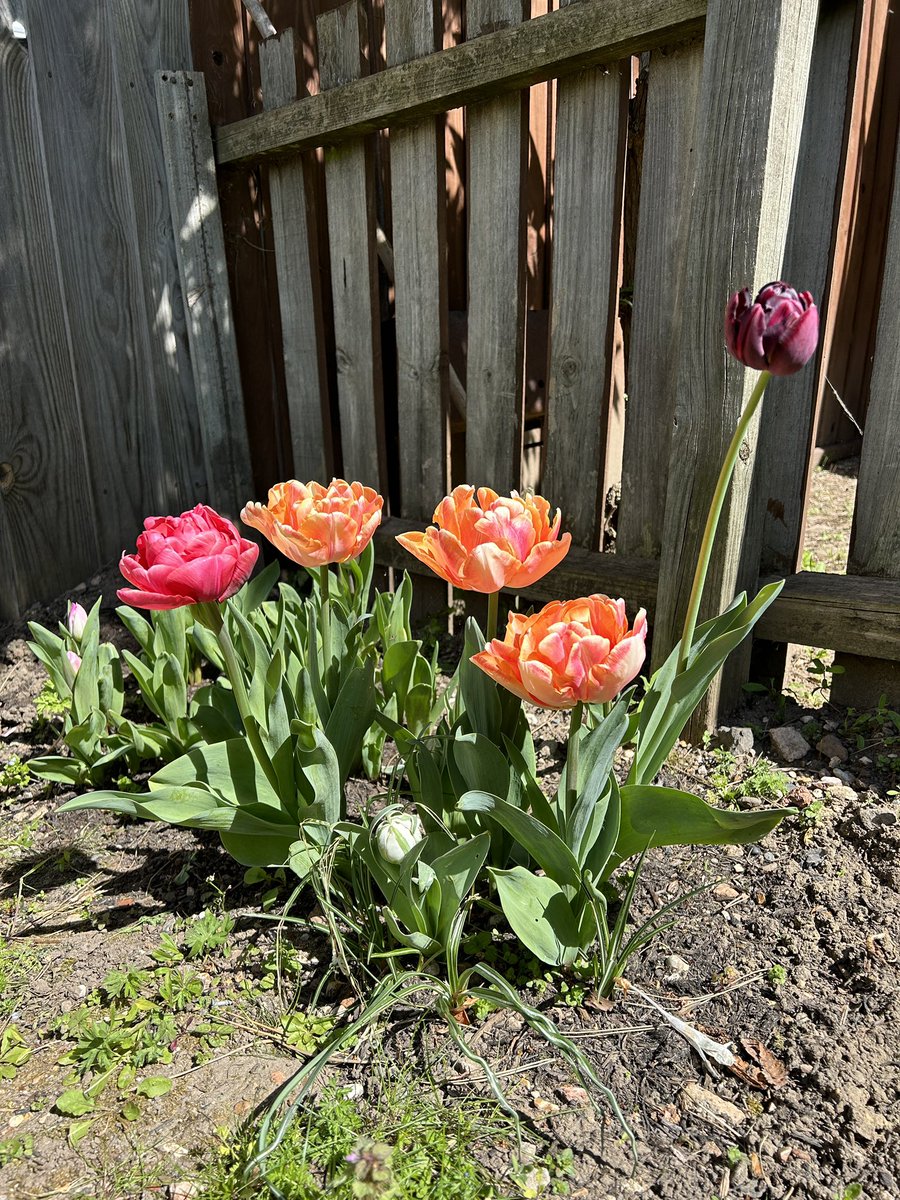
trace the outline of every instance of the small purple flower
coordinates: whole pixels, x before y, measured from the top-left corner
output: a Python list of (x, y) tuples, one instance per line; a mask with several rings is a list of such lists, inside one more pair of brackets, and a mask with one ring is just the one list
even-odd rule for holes
[(786, 283), (777, 281), (764, 286), (752, 303), (750, 289), (745, 287), (732, 296), (727, 306), (725, 318), (725, 339), (728, 350), (738, 361), (751, 368), (781, 376), (790, 375), (800, 370), (815, 353), (819, 333), (818, 311), (809, 292), (798, 292)]

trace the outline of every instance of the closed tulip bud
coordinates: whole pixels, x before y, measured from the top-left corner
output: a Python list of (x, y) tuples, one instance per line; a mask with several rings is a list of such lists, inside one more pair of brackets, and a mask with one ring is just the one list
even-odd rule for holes
[(79, 603), (69, 600), (67, 608), (66, 625), (69, 632), (75, 640), (80, 642), (84, 632), (88, 617), (86, 610)]
[(376, 835), (376, 843), (380, 854), (387, 862), (395, 864), (400, 863), (408, 852), (425, 837), (425, 831), (421, 821), (416, 813), (398, 812), (385, 817), (380, 823)]
[(815, 353), (819, 333), (818, 311), (809, 292), (798, 292), (786, 283), (777, 281), (764, 286), (752, 302), (749, 287), (736, 292), (727, 305), (725, 320), (725, 339), (728, 350), (738, 361), (751, 368), (780, 376), (791, 375), (800, 370)]
[(81, 657), (73, 651), (66, 651), (66, 656), (71, 667), (73, 675), (77, 674), (82, 662)]

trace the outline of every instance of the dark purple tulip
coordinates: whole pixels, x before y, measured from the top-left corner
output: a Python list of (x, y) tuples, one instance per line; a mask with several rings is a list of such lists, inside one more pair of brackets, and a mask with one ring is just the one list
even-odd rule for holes
[(818, 340), (818, 311), (809, 292), (798, 292), (786, 283), (778, 281), (765, 285), (751, 304), (749, 287), (733, 294), (727, 306), (725, 320), (725, 339), (728, 350), (738, 361), (751, 368), (781, 376), (790, 375), (800, 370), (814, 354)]

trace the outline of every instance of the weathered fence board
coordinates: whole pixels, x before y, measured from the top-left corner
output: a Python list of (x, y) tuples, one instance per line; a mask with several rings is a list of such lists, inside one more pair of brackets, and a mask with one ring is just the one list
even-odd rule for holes
[[(502, 494), (519, 487), (521, 475), (525, 312), (524, 307), (524, 260), (526, 219), (523, 209), (527, 119), (527, 94), (510, 95), (469, 110), (467, 119), (469, 240), (468, 347), (466, 382), (466, 478), (476, 486), (487, 484)], [(469, 38), (522, 23), (523, 0), (468, 0), (467, 29)]]
[(233, 325), (204, 84), (202, 73), (161, 72), (157, 76), (157, 99), (164, 146), (170, 206), (175, 231), (181, 284), (187, 307), (191, 356), (209, 497), (213, 505), (235, 515), (253, 493), (247, 435)]
[[(445, 299), (445, 226), (443, 133), (430, 117), (419, 125), (393, 132), (390, 145), (394, 252), (398, 422), (400, 431), (400, 490), (403, 514), (414, 519), (430, 516), (447, 483), (447, 311)], [(394, 65), (432, 53), (437, 42), (436, 12), (433, 0), (392, 0), (386, 7), (386, 35), (388, 63)]]
[[(345, 477), (386, 488), (384, 445), (380, 327), (371, 146), (361, 139), (326, 151), (325, 164), (342, 455)], [(361, 11), (355, 0), (319, 18), (320, 85), (323, 90), (339, 87), (358, 77), (361, 70)]]
[(417, 60), (391, 58), (390, 9), (388, 5), (388, 62), (395, 68), (361, 80), (336, 95), (311, 97), (280, 110), (239, 121), (217, 130), (217, 161), (222, 164), (333, 143), (359, 134), (416, 122), (422, 118), (567, 74), (574, 74), (600, 63), (610, 63), (659, 45), (670, 44), (702, 31), (708, 0), (584, 0), (563, 10), (537, 17), (516, 28), (499, 31), (449, 49), (433, 59), (434, 44)]
[[(327, 478), (327, 449), (331, 434), (326, 422), (328, 404), (324, 341), (319, 290), (315, 283), (315, 260), (309, 234), (305, 165), (299, 157), (271, 167), (269, 177), (274, 238), (294, 476), (302, 481)], [(289, 29), (259, 46), (265, 105), (269, 110), (296, 100), (297, 89), (294, 32)]]
[[(679, 638), (709, 502), (722, 457), (756, 378), (727, 356), (722, 343), (722, 314), (728, 290), (746, 283), (754, 287), (778, 276), (786, 236), (817, 9), (814, 0), (761, 0), (736, 6), (724, 0), (709, 0), (696, 148), (696, 183), (692, 197), (689, 244), (682, 268), (691, 283), (691, 303), (684, 306), (679, 342), (675, 427), (672, 436), (653, 658), (659, 663)], [(701, 620), (722, 610), (741, 587), (755, 585), (759, 562), (745, 553), (746, 518), (756, 436), (752, 430), (741, 453), (719, 531), (701, 611)], [(695, 729), (708, 723), (718, 704), (720, 681), (715, 681), (698, 714)], [(778, 380), (772, 384), (770, 402), (777, 402)]]
[(109, 6), (117, 84), (116, 102), (121, 109), (126, 162), (134, 209), (134, 234), (144, 295), (144, 309), (138, 316), (148, 338), (148, 362), (161, 444), (161, 505), (168, 512), (193, 497), (205, 495), (206, 478), (199, 432), (195, 415), (195, 397), (184, 308), (168, 201), (162, 182), (165, 171), (153, 76), (160, 65), (185, 70), (191, 67), (188, 15), (182, 0), (131, 0)]
[(11, 15), (0, 1), (0, 176), (6, 181), (0, 217), (0, 521), (3, 584), (0, 588), (0, 618), (11, 619), (38, 597), (48, 598), (95, 569), (103, 556), (97, 541), (93, 498), (87, 466), (84, 426), (74, 373), (68, 313), (62, 296), (58, 250), (50, 209), (47, 176), (34, 99), (29, 56), (10, 34)]
[(680, 269), (666, 270), (660, 265), (683, 263), (689, 231), (688, 220), (694, 173), (693, 146), (703, 60), (703, 42), (694, 42), (675, 48), (651, 52), (640, 188), (640, 201), (627, 384), (628, 402), (623, 461), (621, 503), (616, 542), (617, 553), (656, 556), (660, 554), (666, 498), (667, 471), (674, 411), (673, 379), (677, 362), (682, 305), (692, 302), (686, 291), (686, 273)]
[(597, 545), (605, 491), (604, 478), (608, 434), (610, 381), (609, 338), (611, 272), (619, 267), (611, 258), (621, 225), (621, 195), (617, 206), (618, 155), (620, 147), (622, 83), (619, 63), (604, 70), (593, 70), (558, 83), (553, 260), (548, 411), (543, 488), (553, 504), (561, 507), (565, 528), (570, 530), (576, 543), (593, 549)]
[(120, 169), (128, 155), (109, 25), (109, 7), (98, 0), (74, 0), (63, 7), (51, 0), (30, 0), (27, 13), (30, 46), (57, 236), (67, 251), (60, 257), (64, 294), (73, 336), (73, 354), (87, 442), (104, 466), (92, 475), (101, 552), (110, 559), (123, 550), (123, 528), (139, 529), (147, 511), (160, 511), (165, 501), (165, 471), (152, 370), (141, 259), (137, 247), (134, 203), (128, 171)]

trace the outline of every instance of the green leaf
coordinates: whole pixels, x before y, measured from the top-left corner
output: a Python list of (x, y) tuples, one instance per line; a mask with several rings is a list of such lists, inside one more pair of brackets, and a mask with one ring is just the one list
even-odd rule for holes
[(486, 737), (476, 733), (467, 734), (457, 733), (451, 747), (454, 763), (462, 776), (467, 789), (482, 791), (504, 799), (509, 796), (510, 772), (509, 763), (497, 746)]
[(488, 869), (497, 886), (503, 912), (514, 932), (526, 947), (538, 958), (549, 965), (558, 966), (572, 963), (585, 948), (577, 919), (563, 889), (549, 877), (535, 875), (518, 865), (510, 870)]
[(133, 1101), (128, 1101), (123, 1106), (121, 1111), (124, 1119), (130, 1122), (136, 1121), (140, 1119), (142, 1112), (137, 1103)]
[[(584, 738), (579, 747), (579, 784), (573, 812), (567, 814), (565, 836), (566, 843), (572, 847), (579, 861), (583, 861), (592, 843), (592, 838), (584, 837), (588, 829), (599, 832), (597, 806), (607, 794), (615, 753), (622, 742), (628, 725), (628, 709), (631, 696), (630, 691), (620, 697), (606, 718)], [(559, 787), (565, 788), (565, 771)]]
[(784, 817), (797, 811), (789, 808), (758, 810), (747, 812), (713, 808), (698, 796), (671, 788), (649, 785), (627, 785), (621, 788), (622, 811), (621, 826), (615, 848), (616, 859), (622, 861), (650, 847), (669, 845), (714, 845), (743, 844), (759, 840), (774, 829)]
[(243, 805), (254, 803), (265, 804), (280, 810), (282, 805), (254, 756), (248, 740), (243, 736), (221, 742), (197, 746), (156, 772), (149, 780), (150, 789), (202, 783), (234, 804)]
[(374, 680), (374, 660), (368, 657), (364, 662), (355, 664), (344, 679), (325, 729), (325, 734), (337, 754), (342, 781), (346, 780), (350, 773), (360, 761), (363, 738), (374, 718), (376, 710), (376, 692)]
[(95, 1101), (86, 1095), (79, 1089), (71, 1089), (63, 1092), (55, 1101), (54, 1108), (63, 1115), (76, 1117), (84, 1115), (93, 1111), (95, 1107)]
[(462, 811), (489, 813), (520, 844), (547, 875), (561, 885), (579, 889), (581, 882), (581, 874), (576, 858), (565, 842), (532, 815), (494, 796), (480, 790), (471, 790), (461, 797), (458, 808)]
[(156, 1098), (165, 1095), (170, 1092), (173, 1086), (173, 1082), (170, 1078), (163, 1076), (152, 1076), (146, 1078), (139, 1083), (136, 1090), (138, 1094), (150, 1098)]
[(253, 578), (246, 585), (238, 594), (237, 600), (244, 615), (249, 615), (261, 606), (271, 593), (278, 579), (280, 571), (280, 563), (276, 560), (268, 565)]
[(485, 640), (476, 621), (470, 617), (466, 621), (463, 651), (459, 666), (459, 693), (471, 731), (485, 736), (496, 744), (500, 742), (502, 714), (498, 685), (483, 671), (470, 661), (471, 657), (485, 648)]
[(75, 1147), (87, 1134), (95, 1121), (95, 1118), (85, 1120), (75, 1121), (69, 1126), (68, 1133), (68, 1141), (71, 1147)]
[(460, 843), (428, 864), (441, 884), (441, 898), (437, 934), (438, 941), (445, 947), (453, 920), (474, 884), (484, 864), (490, 845), (490, 834), (485, 832)]

